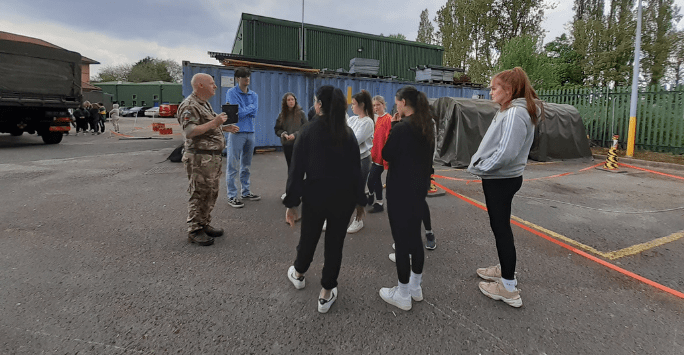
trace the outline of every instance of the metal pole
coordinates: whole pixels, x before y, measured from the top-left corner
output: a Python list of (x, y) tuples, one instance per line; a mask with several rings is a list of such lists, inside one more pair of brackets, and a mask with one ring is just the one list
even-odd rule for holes
[(638, 6), (637, 25), (636, 34), (633, 75), (631, 99), (629, 124), (627, 148), (626, 156), (633, 157), (634, 152), (636, 129), (636, 120), (638, 97), (638, 88), (639, 70), (640, 54), (641, 36), (642, 14), (642, 5), (641, 0), (638, 0)]
[(302, 15), (301, 28), (300, 47), (301, 52), (300, 55), (300, 60), (303, 61), (304, 61), (304, 0), (302, 0)]

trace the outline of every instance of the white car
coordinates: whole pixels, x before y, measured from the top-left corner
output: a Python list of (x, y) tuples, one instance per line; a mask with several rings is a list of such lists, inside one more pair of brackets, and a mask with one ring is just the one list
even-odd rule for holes
[(159, 117), (159, 107), (154, 107), (145, 111), (145, 116), (151, 117), (156, 118), (154, 117)]

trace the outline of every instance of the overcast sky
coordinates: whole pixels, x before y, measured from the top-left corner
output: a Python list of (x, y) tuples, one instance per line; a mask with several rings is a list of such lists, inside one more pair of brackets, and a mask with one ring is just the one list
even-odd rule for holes
[[(103, 66), (133, 63), (147, 56), (178, 61), (186, 60), (197, 63), (219, 64), (216, 60), (208, 56), (207, 51), (230, 52), (242, 12), (301, 22), (302, 10), (302, 0), (184, 0), (126, 0), (112, 1), (90, 0), (72, 0), (67, 2), (50, 0), (0, 0), (0, 30), (42, 39), (64, 48), (78, 52), (101, 63), (90, 67), (93, 75)], [(428, 8), (431, 20), (447, 0), (399, 1), (370, 1), (354, 0), (342, 1), (320, 0), (305, 0), (304, 22), (313, 24), (374, 34), (389, 34), (402, 33), (410, 40), (416, 39), (421, 10)], [(547, 31), (545, 43), (567, 31), (565, 27), (572, 17), (572, 0), (546, 0), (556, 2), (558, 7), (547, 12), (543, 27)], [(684, 8), (684, 0), (674, 0), (677, 5)], [(684, 21), (680, 21), (677, 28), (684, 29)]]

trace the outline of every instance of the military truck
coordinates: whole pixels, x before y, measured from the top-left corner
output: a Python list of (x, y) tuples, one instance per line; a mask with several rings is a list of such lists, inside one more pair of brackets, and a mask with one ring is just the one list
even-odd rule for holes
[(40, 135), (46, 144), (56, 144), (61, 142), (64, 133), (70, 130), (71, 115), (68, 109), (78, 107), (82, 101), (81, 86), (81, 54), (56, 47), (50, 47), (38, 44), (8, 40), (0, 40), (0, 132), (19, 136), (26, 132)]

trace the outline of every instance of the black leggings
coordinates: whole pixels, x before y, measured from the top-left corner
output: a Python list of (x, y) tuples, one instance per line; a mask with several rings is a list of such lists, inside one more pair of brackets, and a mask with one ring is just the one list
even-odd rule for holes
[(383, 186), (381, 178), (382, 174), (384, 170), (384, 166), (373, 163), (372, 162), (371, 166), (367, 184), (368, 188), (370, 194), (375, 194), (375, 199), (379, 200), (383, 200)]
[(486, 202), (487, 209), (490, 220), (490, 225), (496, 240), (496, 245), (503, 278), (509, 280), (513, 280), (515, 271), (516, 261), (516, 252), (514, 243), (514, 239), (510, 223), (512, 200), (516, 192), (521, 188), (523, 180), (522, 176), (518, 177), (505, 179), (483, 179), (482, 184)]
[(342, 198), (332, 198), (329, 204), (322, 206), (307, 204), (305, 199), (302, 205), (302, 214), (300, 239), (297, 248), (297, 255), (294, 265), (297, 272), (304, 273), (308, 270), (313, 259), (316, 247), (321, 236), (323, 224), (327, 219), (327, 225), (325, 233), (324, 252), (324, 264), (322, 272), (321, 284), (324, 289), (330, 290), (336, 287), (341, 266), (343, 246), (347, 228), (356, 204), (354, 200), (349, 199), (349, 195)]
[(408, 199), (388, 200), (387, 209), (392, 235), (395, 243), (396, 266), (399, 282), (405, 284), (409, 282), (410, 278), (410, 270), (417, 274), (422, 274), (424, 263), (424, 253), (421, 234), (421, 223), (422, 222), (426, 204), (424, 199)]
[(425, 201), (424, 206), (424, 210), (423, 217), (422, 221), (426, 231), (430, 230), (432, 229), (431, 222), (431, 218), (429, 206), (428, 207), (427, 201)]
[(286, 161), (288, 168), (288, 172), (290, 167), (293, 151), (294, 145), (283, 145), (283, 150), (286, 160)]

